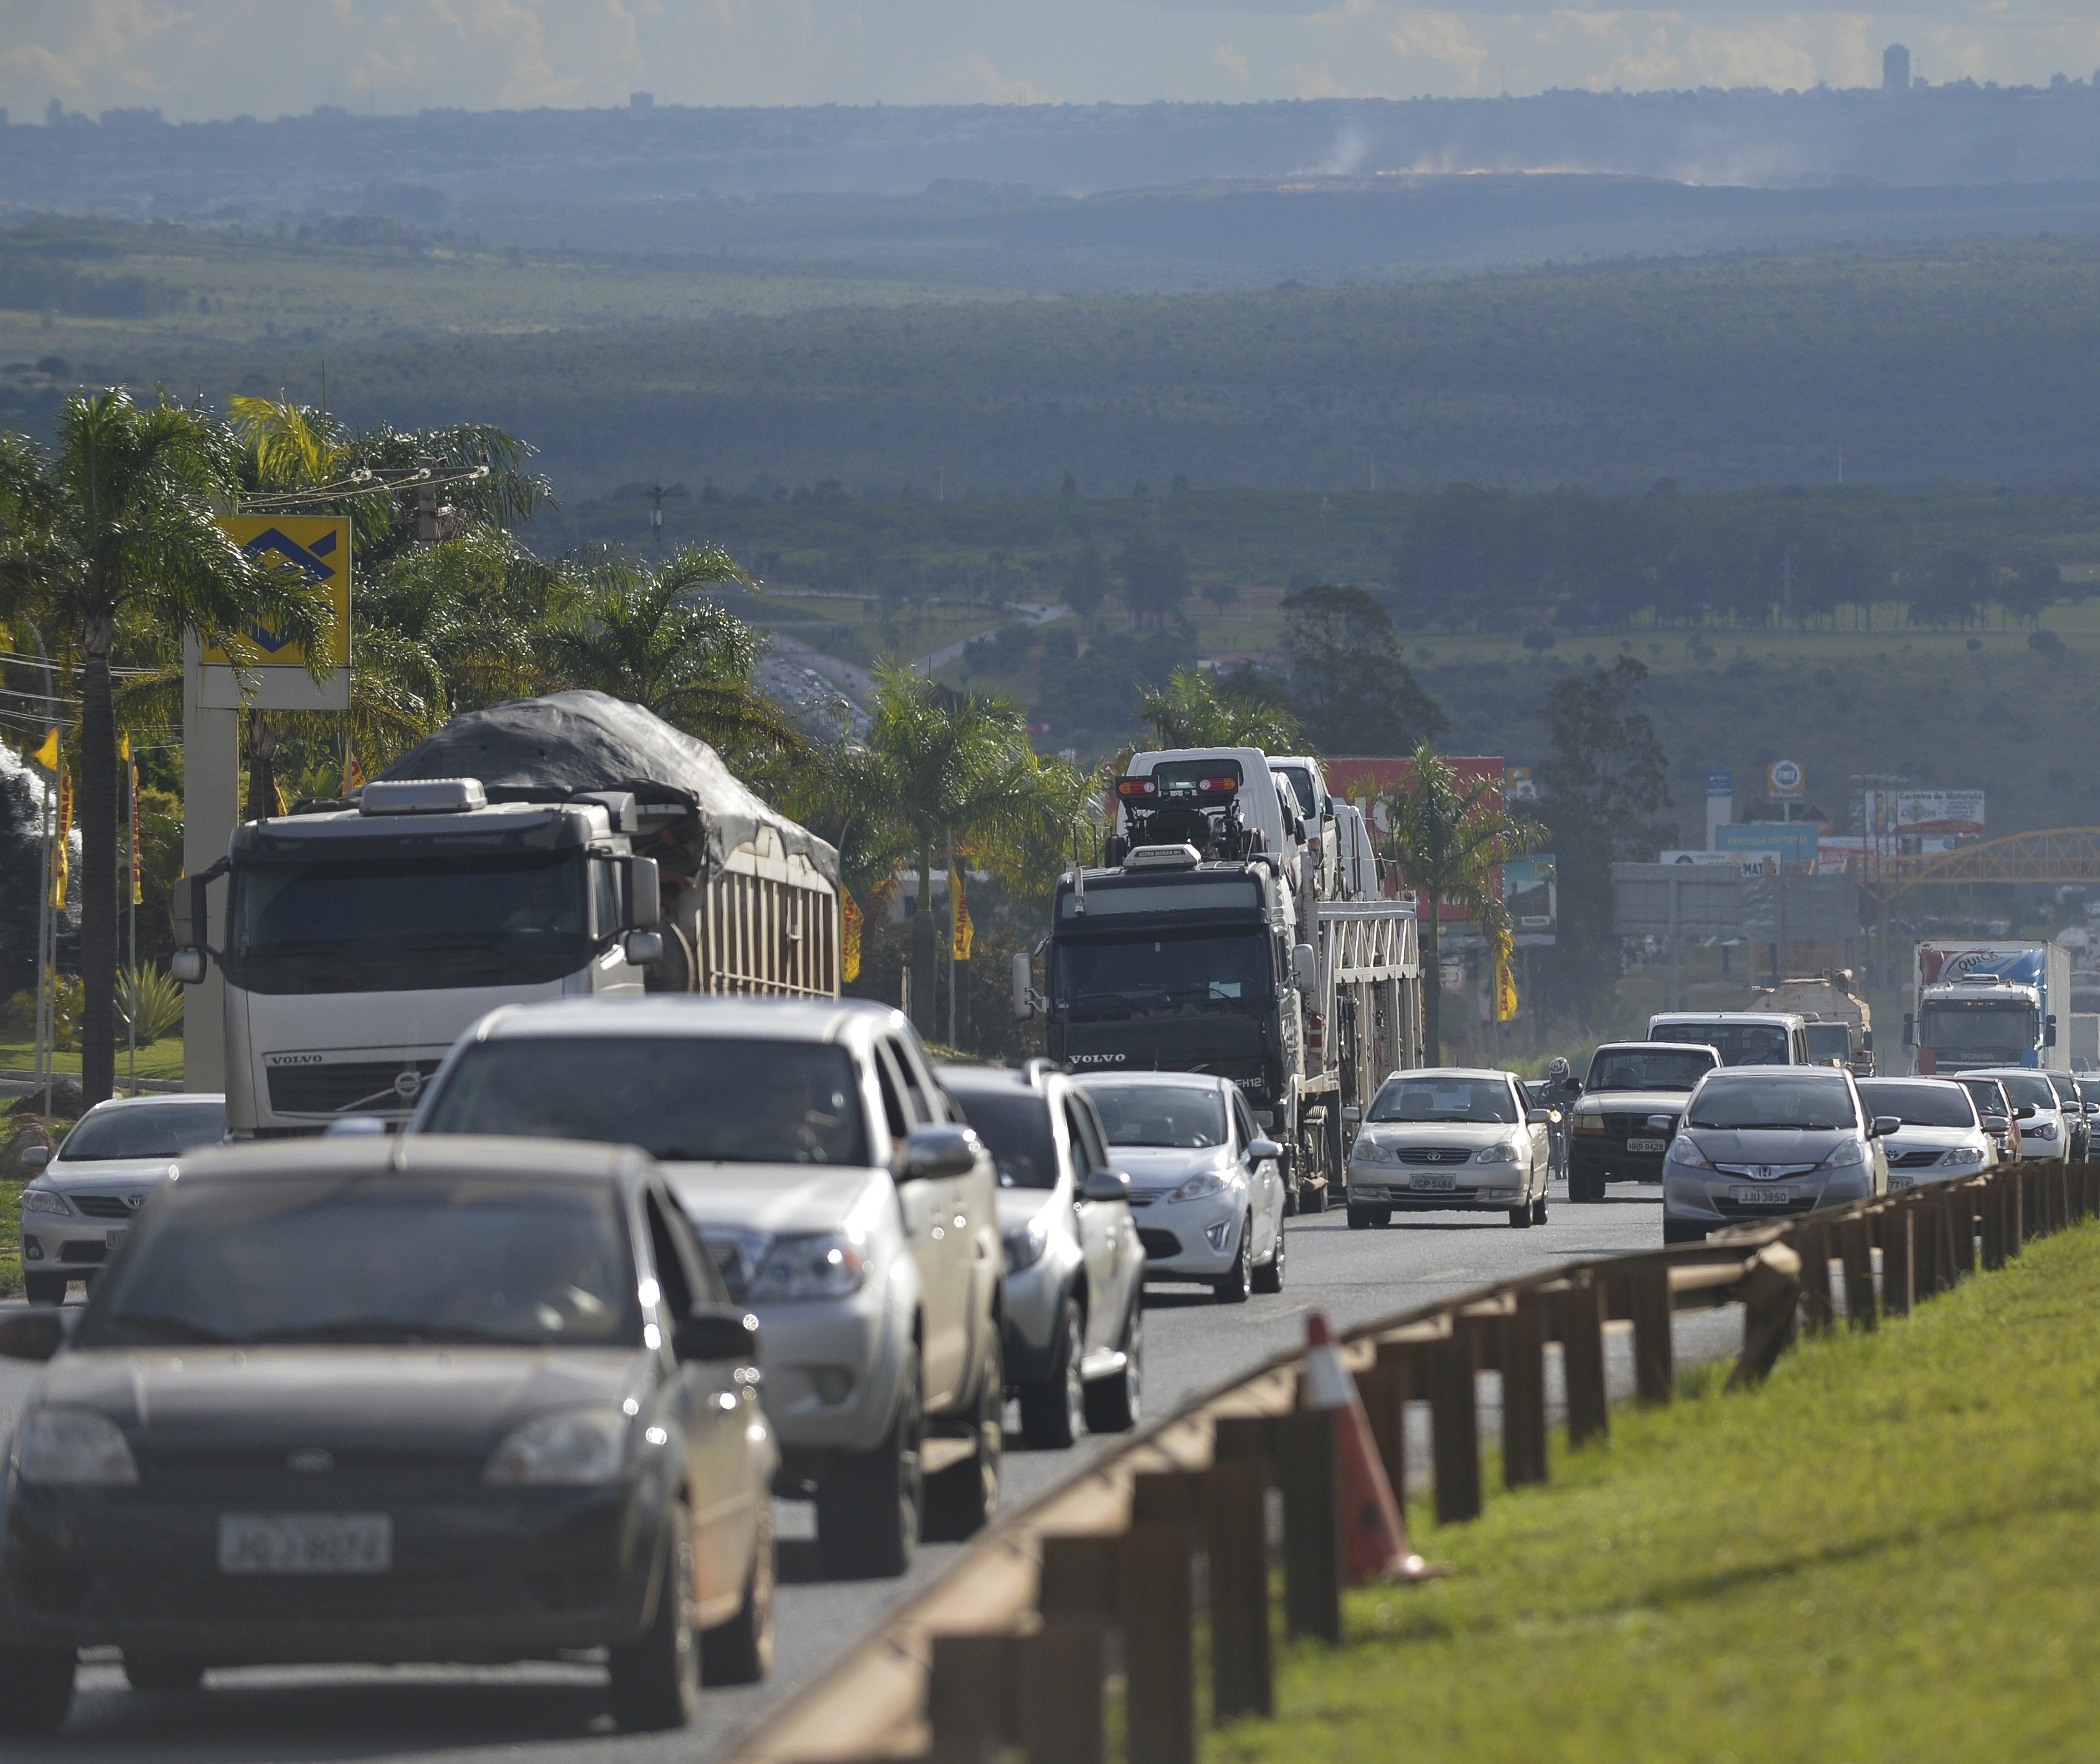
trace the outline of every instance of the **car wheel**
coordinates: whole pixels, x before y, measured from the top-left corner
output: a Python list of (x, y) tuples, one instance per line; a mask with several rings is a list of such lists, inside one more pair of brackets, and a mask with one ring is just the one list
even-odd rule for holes
[(624, 1731), (660, 1731), (687, 1726), (698, 1713), (699, 1643), (695, 1628), (694, 1558), (690, 1511), (682, 1500), (669, 1514), (660, 1563), (655, 1610), (647, 1629), (637, 1642), (609, 1650), (611, 1705), (617, 1725)]
[(754, 1536), (752, 1563), (746, 1578), (742, 1602), (735, 1616), (702, 1635), (700, 1669), (703, 1686), (747, 1684), (763, 1680), (770, 1669), (774, 1655), (776, 1566), (770, 1496), (762, 1488), (759, 1491), (760, 1514)]
[(1031, 1449), (1063, 1449), (1074, 1444), (1083, 1425), (1085, 1386), (1082, 1374), (1083, 1345), (1083, 1322), (1078, 1306), (1068, 1301), (1062, 1308), (1061, 1317), (1062, 1338), (1057, 1361), (1049, 1378), (1020, 1386), (1019, 1400), (1022, 1442)]
[(1252, 1283), (1255, 1291), (1264, 1294), (1277, 1294), (1283, 1290), (1286, 1271), (1286, 1238), (1280, 1219), (1276, 1228), (1274, 1247), (1268, 1260), (1252, 1269)]
[(1366, 1206), (1351, 1204), (1346, 1208), (1348, 1228), (1357, 1230), (1371, 1228), (1378, 1224), (1377, 1209)]
[(919, 1537), (923, 1497), (920, 1445), (924, 1422), (916, 1356), (909, 1360), (889, 1435), (876, 1450), (843, 1458), (818, 1484), (815, 1503), (819, 1546), (827, 1572), (835, 1578), (895, 1577), (908, 1570)]
[(1511, 1207), (1508, 1211), (1508, 1223), (1515, 1228), (1529, 1228), (1532, 1223), (1532, 1206), (1529, 1201)]
[(1239, 1303), (1246, 1302), (1251, 1293), (1251, 1215), (1244, 1219), (1238, 1237), (1238, 1248), (1231, 1271), (1211, 1282), (1216, 1299), (1220, 1303)]
[(969, 1426), (973, 1449), (970, 1456), (927, 1480), (922, 1536), (929, 1541), (960, 1541), (973, 1536), (994, 1518), (999, 1504), (1004, 1435), (1004, 1382), (1002, 1353), (995, 1318), (993, 1338), (980, 1370)]
[(1546, 1195), (1542, 1193), (1532, 1204), (1532, 1223), (1536, 1225), (1544, 1225), (1548, 1223), (1548, 1202)]
[(68, 1281), (64, 1274), (29, 1272), (24, 1275), (25, 1295), (29, 1304), (39, 1306), (55, 1306), (64, 1304)]
[(174, 1693), (193, 1691), (201, 1687), (205, 1670), (204, 1662), (190, 1656), (139, 1652), (126, 1649), (121, 1658), (126, 1678), (131, 1688), (140, 1692)]
[(1142, 1413), (1143, 1315), (1140, 1302), (1134, 1296), (1122, 1345), (1125, 1361), (1122, 1369), (1109, 1377), (1088, 1383), (1085, 1387), (1085, 1418), (1089, 1431), (1102, 1435), (1127, 1431), (1136, 1426)]
[(72, 1649), (0, 1647), (0, 1735), (24, 1735), (50, 1734), (64, 1724), (73, 1698), (76, 1656)]
[(1668, 1244), (1696, 1242), (1705, 1241), (1708, 1234), (1707, 1228), (1691, 1223), (1676, 1220), (1665, 1216), (1664, 1222), (1664, 1243)]

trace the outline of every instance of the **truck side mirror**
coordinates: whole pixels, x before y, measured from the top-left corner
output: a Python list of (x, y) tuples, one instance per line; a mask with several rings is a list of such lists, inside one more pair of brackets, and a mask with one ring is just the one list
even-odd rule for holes
[(1012, 959), (1011, 982), (1012, 1010), (1016, 1021), (1029, 1021), (1035, 1012), (1032, 986), (1032, 960), (1026, 950), (1016, 952)]
[(1316, 988), (1318, 977), (1316, 952), (1311, 944), (1299, 943), (1293, 950), (1292, 969), (1295, 983), (1300, 992), (1311, 992)]
[(2054, 1047), (2058, 1043), (2058, 1025), (2056, 1015), (2052, 1013), (2046, 1016), (2045, 1027), (2045, 1047)]
[(170, 961), (170, 972), (172, 978), (180, 984), (186, 986), (201, 984), (206, 977), (208, 963), (205, 953), (201, 948), (179, 947), (172, 952)]
[(1873, 1033), (1871, 1030), (1863, 1032), (1861, 1044), (1862, 1051), (1870, 1052), (1873, 1051), (1874, 1043)]
[(660, 877), (656, 860), (647, 857), (633, 856), (624, 860), (628, 871), (624, 930), (651, 930), (661, 923)]
[(1914, 1037), (1914, 1016), (1911, 1013), (1905, 1013), (1903, 1021), (1903, 1044), (1906, 1048), (1916, 1046)]

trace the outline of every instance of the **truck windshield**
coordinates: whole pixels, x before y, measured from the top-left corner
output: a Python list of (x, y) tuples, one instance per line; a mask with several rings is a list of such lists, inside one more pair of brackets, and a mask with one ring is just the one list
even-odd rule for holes
[(1944, 1002), (1927, 1003), (1920, 1014), (1917, 1039), (1920, 1044), (1939, 1053), (2015, 1059), (2034, 1048), (2039, 1039), (2039, 1015), (2034, 1006), (2019, 1002)]
[(1718, 1052), (1723, 1066), (1790, 1065), (1787, 1030), (1782, 1025), (1710, 1021), (1667, 1023), (1652, 1026), (1650, 1039), (1659, 1041), (1686, 1043), (1711, 1046)]
[(1075, 1021), (1246, 1012), (1267, 1001), (1271, 993), (1268, 946), (1265, 932), (1251, 929), (1223, 933), (1193, 933), (1096, 942), (1060, 939), (1053, 946), (1052, 972), (1053, 1007)]
[(582, 968), (593, 954), (580, 852), (549, 853), (408, 854), (290, 863), (243, 862), (233, 874), (226, 969), (232, 983), (254, 993), (311, 993), (407, 990), (485, 986), (544, 984)]
[(548, 1036), (488, 1039), (461, 1054), (419, 1131), (556, 1138), (639, 1144), (660, 1161), (865, 1166), (869, 1160), (865, 1126), (851, 1061), (845, 1049), (826, 1043), (693, 1036)]
[(1679, 1052), (1634, 1047), (1607, 1047), (1595, 1052), (1585, 1087), (1586, 1092), (1621, 1091), (1690, 1091), (1715, 1064), (1704, 1047)]
[(1851, 1052), (1851, 1030), (1842, 1023), (1821, 1023), (1807, 1025), (1805, 1032), (1810, 1058), (1815, 1061), (1843, 1061), (1849, 1059)]

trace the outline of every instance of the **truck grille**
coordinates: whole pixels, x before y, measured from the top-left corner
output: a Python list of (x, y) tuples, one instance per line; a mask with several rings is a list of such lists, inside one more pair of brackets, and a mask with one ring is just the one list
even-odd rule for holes
[(271, 1111), (279, 1114), (326, 1114), (344, 1113), (404, 1114), (413, 1105), (415, 1091), (404, 1097), (395, 1087), (396, 1081), (407, 1071), (416, 1074), (417, 1089), (438, 1069), (439, 1060), (340, 1061), (308, 1065), (271, 1068), (267, 1074)]
[[(1648, 1114), (1607, 1114), (1604, 1118), (1606, 1132), (1608, 1136), (1622, 1140), (1630, 1137), (1667, 1136), (1674, 1131), (1674, 1117), (1671, 1130), (1651, 1129), (1648, 1124)], [(1659, 1109), (1652, 1113), (1665, 1113)]]

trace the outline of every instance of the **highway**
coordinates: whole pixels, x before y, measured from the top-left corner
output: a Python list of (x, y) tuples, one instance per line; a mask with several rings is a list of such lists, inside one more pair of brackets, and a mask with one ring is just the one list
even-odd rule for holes
[[(448, 1764), (707, 1758), (845, 1647), (905, 1590), (940, 1571), (955, 1546), (925, 1549), (905, 1581), (839, 1584), (818, 1580), (808, 1507), (782, 1502), (779, 1656), (770, 1679), (749, 1689), (706, 1691), (698, 1727), (671, 1735), (620, 1736), (605, 1711), (602, 1673), (588, 1665), (542, 1664), (500, 1669), (245, 1669), (213, 1673), (201, 1694), (146, 1696), (130, 1691), (113, 1658), (95, 1658), (82, 1668), (71, 1720), (55, 1739), (10, 1741), (10, 1764), (220, 1764), (220, 1761), (446, 1759)], [(1369, 1320), (1546, 1264), (1660, 1244), (1660, 1209), (1654, 1189), (1615, 1188), (1604, 1203), (1570, 1206), (1556, 1183), (1548, 1224), (1512, 1230), (1500, 1214), (1429, 1215), (1409, 1226), (1353, 1233), (1335, 1212), (1291, 1220), (1286, 1290), (1236, 1308), (1220, 1308), (1199, 1288), (1160, 1287), (1147, 1294), (1145, 1364), (1147, 1412), (1155, 1413), (1303, 1337), (1304, 1312), (1317, 1307), (1340, 1325)], [(1068, 1452), (1008, 1453), (1005, 1501), (1024, 1501), (1103, 1445), (1085, 1438)], [(34, 1369), (0, 1361), (0, 1430), (8, 1431)], [(1701, 1347), (1717, 1352), (1727, 1337), (1719, 1313)]]

